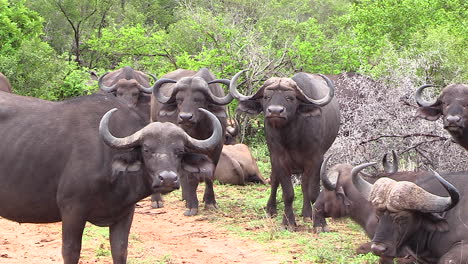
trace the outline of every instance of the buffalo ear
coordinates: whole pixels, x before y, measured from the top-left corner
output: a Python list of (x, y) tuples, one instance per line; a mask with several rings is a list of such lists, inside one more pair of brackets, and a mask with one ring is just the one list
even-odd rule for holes
[(244, 113), (250, 115), (255, 116), (259, 114), (263, 111), (263, 107), (260, 100), (262, 99), (255, 99), (257, 100), (252, 100), (240, 101), (238, 106), (237, 108), (237, 112)]
[(182, 169), (190, 173), (195, 176), (200, 180), (207, 178), (209, 179), (213, 179), (214, 175), (215, 166), (213, 161), (206, 155), (193, 153), (187, 153), (182, 160)]
[(226, 112), (226, 108), (225, 107), (212, 104), (209, 104), (208, 108), (206, 109), (208, 110), (216, 116), (216, 117), (221, 118), (226, 118), (227, 116)]
[(313, 117), (320, 116), (322, 112), (322, 108), (314, 105), (306, 104), (300, 104), (297, 110), (298, 113), (304, 116), (309, 117)]
[(443, 218), (436, 214), (430, 213), (429, 213), (422, 216), (423, 222), (422, 224), (425, 229), (429, 231), (438, 232), (446, 232), (449, 230), (449, 226), (447, 221)]
[(132, 152), (128, 152), (114, 156), (111, 166), (112, 168), (112, 173), (110, 177), (110, 180), (111, 184), (115, 182), (116, 181), (118, 177), (122, 176), (128, 173), (137, 172), (141, 170), (142, 163), (141, 162), (139, 158), (138, 152), (134, 151), (130, 151)]
[(348, 198), (342, 186), (340, 186), (337, 190), (337, 192), (338, 196), (342, 197), (344, 206), (345, 206), (345, 212), (347, 216), (350, 212), (349, 209), (352, 204), (351, 200)]
[(434, 105), (436, 106), (424, 107), (419, 107), (416, 113), (416, 115), (417, 117), (431, 121), (434, 121), (438, 119), (442, 115), (442, 111), (440, 105), (438, 104)]
[(158, 113), (159, 117), (170, 117), (176, 115), (178, 109), (177, 104), (162, 104), (161, 108)]
[(141, 92), (138, 98), (138, 104), (148, 104), (149, 106), (151, 99), (151, 95), (146, 94), (142, 93)]

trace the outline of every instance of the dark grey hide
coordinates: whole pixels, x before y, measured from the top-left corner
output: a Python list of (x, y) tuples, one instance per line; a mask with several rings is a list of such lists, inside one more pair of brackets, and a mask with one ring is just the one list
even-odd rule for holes
[[(62, 253), (65, 264), (77, 264), (79, 259), (83, 229), (87, 221), (99, 226), (109, 226), (111, 247), (113, 262), (117, 264), (126, 263), (128, 236), (136, 202), (154, 192), (169, 192), (179, 187), (179, 172), (188, 166), (192, 170), (200, 150), (189, 143), (186, 133), (172, 124), (153, 123), (150, 128), (145, 126), (146, 122), (136, 112), (114, 96), (98, 94), (80, 97), (60, 102), (51, 102), (33, 98), (4, 93), (0, 98), (0, 145), (2, 149), (0, 159), (0, 216), (21, 223), (41, 223), (62, 222)], [(218, 135), (216, 140), (222, 140), (221, 129), (218, 124)], [(109, 147), (100, 136), (100, 130), (107, 143), (112, 143), (114, 147)], [(214, 169), (207, 163), (205, 168)], [(114, 113), (108, 111), (117, 107)], [(218, 121), (213, 117), (213, 122)]]
[[(353, 178), (353, 183), (365, 198), (371, 202), (375, 209), (378, 221), (372, 241), (371, 251), (375, 254), (386, 258), (399, 257), (409, 252), (421, 263), (468, 263), (467, 245), (468, 237), (468, 229), (466, 225), (468, 220), (467, 201), (467, 183), (468, 173), (448, 173), (441, 176), (432, 171), (432, 178), (427, 175), (419, 176), (415, 173), (410, 181), (395, 181), (385, 177), (378, 179), (374, 184), (370, 184), (362, 179), (357, 172)], [(358, 172), (369, 164), (364, 164), (355, 168)]]
[(421, 118), (431, 121), (434, 121), (442, 117), (444, 127), (458, 144), (467, 150), (468, 150), (468, 85), (464, 84), (450, 84), (442, 89), (442, 92), (436, 100), (432, 102), (425, 101), (421, 96), (424, 89), (434, 86), (432, 85), (424, 85), (418, 88), (415, 97), (419, 107), (416, 115)]
[(302, 182), (303, 202), (302, 215), (305, 221), (312, 221), (312, 205), (315, 201), (320, 191), (320, 167), (324, 155), (336, 138), (340, 122), (339, 106), (334, 96), (334, 90), (332, 82), (320, 75), (305, 73), (297, 73), (291, 78), (270, 78), (264, 84), (253, 96), (244, 96), (237, 92), (235, 83), (241, 72), (232, 79), (230, 91), (239, 101), (238, 112), (256, 115), (264, 111), (265, 119), (265, 130), (272, 168), (271, 181), (271, 194), (267, 206), (267, 213), (271, 216), (277, 215), (276, 197), (277, 189), (280, 183), (283, 190), (283, 197), (285, 208), (283, 223), (288, 229), (293, 230), (296, 224), (292, 206), (294, 198), (294, 192), (291, 178), (291, 174), (302, 174)]
[[(225, 105), (229, 103), (234, 98), (229, 94), (224, 97), (224, 91), (218, 83), (229, 84), (229, 80), (215, 80), (215, 76), (206, 68), (203, 68), (198, 71), (179, 69), (163, 76), (154, 86), (153, 95), (151, 103), (151, 121), (170, 122), (176, 124), (182, 128), (191, 136), (198, 139), (205, 139), (211, 134), (212, 128), (205, 116), (199, 114), (197, 108), (203, 108), (208, 110), (216, 116), (220, 122), (223, 130), (223, 136), (226, 132), (226, 112)], [(203, 199), (206, 209), (216, 208), (216, 202), (213, 187), (213, 177), (207, 177), (201, 178), (197, 176), (197, 170), (192, 173), (185, 174), (181, 176), (182, 191), (182, 197), (186, 202), (187, 209), (183, 214), (187, 216), (197, 215), (199, 204), (196, 192), (200, 180), (204, 180), (206, 185)], [(219, 145), (211, 152), (206, 155), (206, 159), (212, 162), (216, 168), (220, 156), (224, 141), (220, 141)], [(162, 205), (160, 196), (155, 195), (152, 197), (153, 203), (153, 207), (159, 207)]]
[(250, 183), (258, 183), (265, 184), (267, 183), (260, 173), (258, 166), (247, 145), (243, 144), (236, 144), (234, 145), (224, 145), (218, 165), (215, 171), (214, 178), (222, 184), (243, 185)]

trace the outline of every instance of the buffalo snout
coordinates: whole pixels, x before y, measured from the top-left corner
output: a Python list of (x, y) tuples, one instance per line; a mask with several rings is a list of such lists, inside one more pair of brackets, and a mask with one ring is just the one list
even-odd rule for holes
[(279, 105), (270, 105), (272, 106), (268, 106), (267, 110), (269, 114), (276, 115), (278, 115), (284, 112), (285, 108), (283, 106)]
[(166, 171), (162, 171), (157, 174), (157, 177), (153, 178), (152, 188), (155, 190), (164, 189), (170, 189), (169, 191), (180, 188), (180, 184), (179, 177), (177, 173), (173, 171), (169, 171), (165, 170)]
[(387, 247), (387, 246), (381, 243), (372, 243), (371, 247), (371, 251), (376, 255), (381, 256), (385, 255), (386, 252), (388, 248)]

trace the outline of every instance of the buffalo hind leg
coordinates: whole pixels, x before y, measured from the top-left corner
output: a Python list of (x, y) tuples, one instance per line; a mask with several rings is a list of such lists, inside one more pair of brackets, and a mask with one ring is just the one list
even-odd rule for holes
[(62, 213), (62, 253), (64, 264), (77, 264), (79, 260), (80, 256), (81, 246), (83, 231), (85, 226), (86, 220), (81, 217), (84, 214), (74, 213)]
[(309, 168), (305, 170), (302, 176), (302, 184), (303, 200), (302, 215), (305, 222), (313, 222), (313, 216), (312, 205), (316, 200), (319, 194), (320, 190), (320, 168), (321, 160), (319, 163), (315, 163)]
[(134, 207), (128, 214), (128, 215), (124, 217), (117, 222), (113, 224), (109, 227), (109, 236), (111, 248), (112, 258), (114, 264), (125, 264), (127, 259), (128, 239), (131, 226), (133, 219), (134, 211)]
[(268, 199), (266, 211), (267, 211), (267, 216), (271, 218), (277, 216), (277, 203), (276, 199), (277, 191), (279, 184), (279, 180), (278, 182), (277, 177), (275, 177), (273, 173), (272, 173), (270, 177), (270, 181), (271, 189), (269, 200)]
[(217, 207), (214, 191), (213, 185), (213, 181), (210, 179), (205, 179), (205, 188), (203, 201), (205, 202), (205, 209), (209, 210), (218, 208)]

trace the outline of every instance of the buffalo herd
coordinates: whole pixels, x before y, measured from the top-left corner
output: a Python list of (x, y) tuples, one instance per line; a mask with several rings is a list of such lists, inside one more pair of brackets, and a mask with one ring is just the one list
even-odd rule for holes
[[(199, 208), (197, 189), (200, 182), (206, 183), (203, 199), (205, 209), (217, 209), (213, 183), (244, 185), (248, 183), (271, 184), (271, 192), (265, 209), (269, 217), (277, 215), (277, 188), (281, 186), (284, 205), (282, 223), (286, 229), (294, 231), (297, 225), (293, 209), (294, 194), (292, 174), (300, 174), (303, 198), (302, 215), (304, 222), (312, 222), (316, 232), (329, 232), (326, 217), (349, 217), (360, 225), (371, 240), (359, 248), (360, 252), (372, 252), (380, 257), (380, 263), (393, 263), (394, 258), (400, 262), (435, 263), (468, 263), (468, 227), (467, 173), (438, 173), (434, 171), (398, 171), (398, 155), (392, 151), (392, 163), (384, 155), (382, 162), (385, 171), (370, 175), (362, 170), (377, 163), (371, 162), (359, 165), (337, 164), (330, 168), (325, 154), (337, 137), (340, 124), (340, 111), (333, 82), (325, 75), (300, 72), (289, 78), (271, 77), (250, 96), (239, 93), (237, 82), (246, 71), (240, 71), (230, 79), (218, 79), (206, 67), (196, 71), (181, 69), (168, 73), (160, 78), (127, 67), (102, 75), (98, 80), (99, 91), (93, 94), (56, 102), (14, 94), (7, 78), (0, 73), (0, 143), (2, 147), (0, 162), (0, 216), (21, 223), (41, 223), (62, 222), (62, 255), (65, 264), (79, 263), (82, 236), (86, 221), (108, 227), (113, 263), (126, 263), (129, 234), (136, 203), (151, 194), (153, 208), (164, 207), (162, 195), (181, 187), (186, 206), (185, 216), (197, 215)], [(423, 90), (434, 85), (424, 85), (416, 89), (415, 98), (418, 105), (417, 116), (433, 122), (442, 116), (444, 127), (459, 145), (468, 150), (468, 85), (452, 84), (443, 88), (440, 96), (432, 102), (423, 99)], [(247, 145), (235, 144), (240, 125), (235, 121), (229, 120), (226, 107), (233, 99), (238, 101), (237, 112), (255, 116), (263, 113), (265, 134), (271, 162), (271, 174), (268, 181), (263, 177)]]

